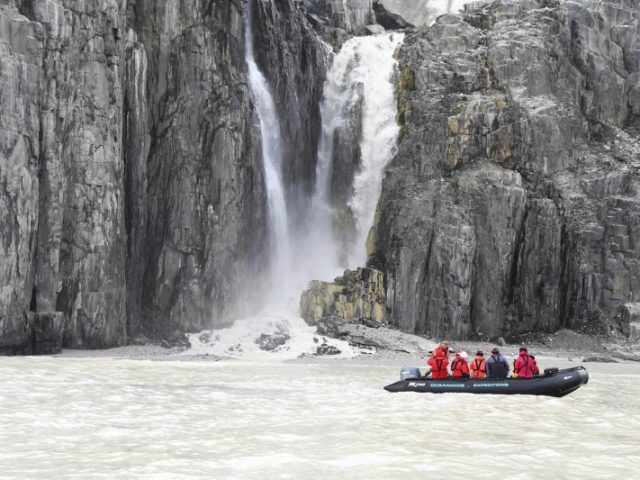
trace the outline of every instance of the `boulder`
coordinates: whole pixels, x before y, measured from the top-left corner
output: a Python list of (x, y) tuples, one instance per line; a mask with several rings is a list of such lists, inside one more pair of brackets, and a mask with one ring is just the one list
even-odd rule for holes
[(381, 25), (376, 24), (374, 25), (367, 25), (365, 28), (366, 33), (370, 35), (379, 35), (385, 33), (385, 27)]
[(388, 315), (386, 307), (386, 292), (384, 286), (384, 276), (379, 270), (368, 268), (359, 268), (355, 271), (347, 270), (343, 276), (336, 278), (333, 283), (317, 281), (310, 282), (310, 288), (302, 293), (300, 305), (302, 317), (311, 325), (317, 325), (321, 320), (334, 317), (349, 321), (356, 321), (364, 319), (383, 324), (388, 321)]
[(379, 24), (386, 29), (391, 30), (400, 30), (414, 27), (414, 25), (410, 23), (401, 16), (388, 10), (385, 6), (383, 1), (379, 0), (373, 4), (373, 9), (375, 13), (376, 19)]
[(289, 334), (281, 332), (275, 332), (277, 333), (270, 334), (262, 333), (255, 341), (261, 350), (268, 351), (273, 351), (282, 346), (291, 338)]

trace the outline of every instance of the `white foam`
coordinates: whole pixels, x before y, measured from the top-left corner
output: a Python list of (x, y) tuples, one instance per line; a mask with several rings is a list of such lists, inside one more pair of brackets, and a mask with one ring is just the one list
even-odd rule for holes
[[(335, 357), (350, 358), (358, 355), (360, 351), (346, 342), (321, 336), (316, 334), (316, 327), (309, 326), (302, 318), (273, 315), (263, 315), (238, 320), (229, 328), (207, 331), (188, 335), (192, 348), (185, 353), (191, 355), (200, 355), (205, 354), (236, 358), (267, 359), (283, 360), (297, 358), (303, 355), (314, 355), (322, 343), (336, 348), (342, 352)], [(283, 338), (284, 343), (271, 351), (267, 351), (260, 348), (260, 339), (264, 336)]]

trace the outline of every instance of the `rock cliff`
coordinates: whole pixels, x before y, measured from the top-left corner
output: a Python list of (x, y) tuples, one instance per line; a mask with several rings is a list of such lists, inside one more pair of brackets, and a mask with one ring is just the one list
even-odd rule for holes
[[(263, 253), (267, 243), (266, 206), (258, 124), (246, 76), (244, 35), (247, 1), (171, 0), (160, 2), (148, 0), (0, 0), (0, 225), (0, 350), (8, 353), (47, 352), (51, 347), (37, 339), (48, 335), (69, 347), (98, 348), (119, 345), (139, 335), (169, 337), (176, 332), (199, 330), (238, 315), (266, 262)], [(255, 34), (261, 44), (260, 60), (275, 87), (289, 138), (286, 165), (291, 185), (312, 185), (318, 130), (318, 105), (324, 73), (325, 49), (294, 0), (253, 3), (261, 22)]]
[(400, 73), (397, 83), (402, 134), (398, 154), (388, 169), (378, 209), (371, 263), (385, 269), (387, 286), (387, 303), (393, 323), (408, 331), (451, 337), (514, 335), (531, 330), (552, 331), (562, 327), (600, 331), (615, 323), (614, 318), (625, 304), (638, 302), (640, 291), (640, 139), (638, 105), (640, 70), (640, 8), (634, 0), (609, 0), (601, 2), (514, 1), (500, 0), (490, 3), (476, 2), (460, 16), (441, 16), (434, 25), (409, 35), (399, 53)]

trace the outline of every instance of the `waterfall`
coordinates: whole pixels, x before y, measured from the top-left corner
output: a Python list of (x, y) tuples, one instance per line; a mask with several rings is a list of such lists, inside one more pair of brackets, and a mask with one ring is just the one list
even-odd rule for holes
[(271, 235), (270, 278), (269, 284), (273, 287), (277, 284), (278, 288), (271, 288), (269, 302), (275, 304), (283, 302), (289, 288), (287, 284), (291, 271), (291, 241), (289, 237), (289, 229), (283, 182), (281, 173), (283, 152), (280, 122), (273, 97), (265, 77), (259, 69), (255, 60), (254, 51), (252, 10), (254, 0), (249, 0), (245, 32), (246, 54), (249, 82), (259, 118), (266, 189), (267, 189), (269, 226)]
[(404, 39), (403, 34), (389, 34), (380, 36), (361, 38), (356, 50), (359, 61), (358, 67), (354, 69), (353, 74), (364, 86), (364, 99), (362, 117), (362, 135), (360, 143), (361, 157), (361, 166), (354, 179), (353, 188), (353, 197), (349, 205), (352, 211), (356, 226), (356, 243), (354, 253), (350, 261), (351, 266), (360, 266), (366, 262), (366, 239), (374, 221), (376, 206), (381, 193), (384, 170), (389, 161), (393, 158), (397, 150), (397, 142), (400, 130), (396, 120), (397, 104), (392, 79), (397, 63), (394, 57), (394, 52)]
[[(353, 195), (348, 205), (355, 221), (356, 234), (353, 245), (348, 246), (350, 253), (345, 267), (353, 268), (364, 265), (366, 261), (366, 238), (373, 223), (377, 201), (380, 195), (383, 170), (395, 153), (399, 129), (396, 119), (397, 108), (392, 78), (397, 63), (393, 54), (404, 38), (402, 34), (393, 33), (378, 36), (356, 37), (346, 42), (335, 57), (323, 89), (323, 102), (321, 106), (322, 124), (322, 133), (319, 146), (314, 199), (315, 223), (324, 226), (323, 230), (331, 230), (331, 212), (334, 206), (331, 202), (331, 179), (335, 159), (334, 142), (336, 130), (345, 126), (350, 120), (349, 115), (359, 114), (362, 128), (359, 145), (361, 162), (353, 182)], [(333, 249), (345, 248), (333, 239)], [(355, 108), (358, 102), (362, 102), (361, 109)]]
[[(335, 348), (347, 356), (357, 355), (358, 350), (342, 341), (329, 339), (316, 335), (314, 327), (309, 327), (297, 313), (301, 293), (313, 279), (330, 281), (344, 271), (345, 266), (354, 268), (366, 262), (365, 237), (372, 224), (384, 168), (393, 155), (399, 131), (396, 121), (396, 108), (392, 78), (396, 63), (392, 55), (404, 36), (398, 34), (353, 38), (346, 43), (335, 57), (324, 86), (321, 109), (322, 129), (318, 152), (316, 184), (305, 228), (289, 228), (281, 171), (283, 152), (280, 124), (272, 95), (265, 78), (255, 62), (252, 32), (252, 12), (253, 0), (249, 0), (246, 30), (246, 58), (250, 84), (260, 122), (270, 229), (272, 237), (270, 292), (267, 304), (258, 315), (238, 320), (229, 328), (189, 335), (193, 352), (235, 356), (273, 356), (292, 359), (302, 354), (313, 354), (319, 348)], [(357, 123), (362, 125), (361, 138), (353, 138), (359, 145), (361, 159), (352, 186), (353, 195), (348, 205), (338, 207), (348, 207), (353, 215), (357, 233), (352, 250), (356, 252), (346, 265), (340, 263), (341, 245), (334, 232), (334, 218), (337, 206), (332, 204), (331, 193), (332, 170), (335, 164), (334, 145), (335, 132), (351, 120), (355, 110), (359, 111)], [(362, 104), (362, 109), (353, 109), (355, 104)]]

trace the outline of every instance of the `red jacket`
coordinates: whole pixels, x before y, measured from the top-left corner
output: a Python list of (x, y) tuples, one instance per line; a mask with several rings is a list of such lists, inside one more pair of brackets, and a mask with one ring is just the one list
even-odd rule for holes
[(461, 378), (469, 376), (469, 367), (467, 361), (463, 358), (458, 355), (457, 354), (455, 358), (452, 362), (451, 367), (452, 374), (454, 378)]
[(426, 363), (432, 368), (432, 379), (441, 379), (448, 378), (447, 366), (449, 362), (442, 354), (430, 357)]
[(519, 356), (515, 364), (515, 372), (519, 378), (532, 378), (534, 374), (538, 369), (535, 360), (530, 357), (526, 352), (520, 352)]

